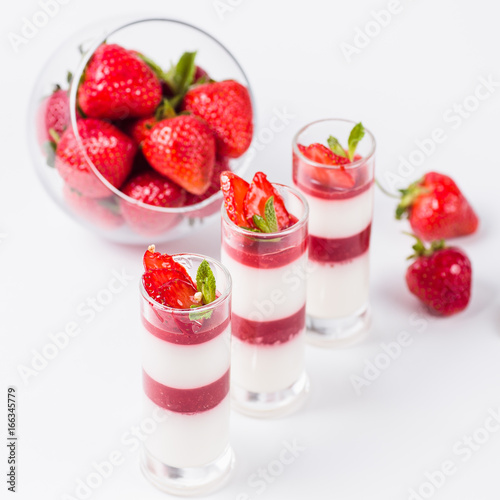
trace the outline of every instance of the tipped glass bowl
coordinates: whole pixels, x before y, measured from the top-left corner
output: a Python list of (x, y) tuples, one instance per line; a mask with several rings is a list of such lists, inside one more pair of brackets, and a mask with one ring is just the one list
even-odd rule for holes
[[(50, 155), (41, 125), (44, 104), (57, 83), (64, 88), (68, 71), (72, 73), (72, 83), (69, 87), (69, 101), (70, 125), (79, 143), (80, 139), (76, 126), (77, 119), (76, 108), (77, 84), (88, 62), (96, 48), (104, 42), (117, 44), (144, 54), (167, 70), (185, 52), (197, 52), (196, 64), (205, 69), (213, 80), (234, 79), (248, 88), (253, 103), (255, 128), (255, 107), (249, 82), (242, 68), (229, 50), (213, 37), (199, 28), (178, 20), (159, 18), (149, 18), (138, 20), (102, 23), (86, 29), (74, 35), (63, 43), (46, 64), (36, 81), (31, 98), (28, 120), (28, 134), (29, 148), (38, 174), (46, 190), (61, 208), (74, 219), (99, 235), (116, 242), (131, 244), (149, 244), (152, 236), (156, 242), (178, 239), (213, 221), (218, 220), (222, 198), (220, 191), (196, 204), (174, 208), (163, 208), (141, 203), (129, 197), (111, 185), (99, 172), (85, 154), (90, 169), (109, 191), (109, 197), (96, 199), (82, 196), (65, 185), (57, 170), (50, 163)], [(251, 159), (251, 146), (241, 158), (230, 159), (229, 166), (232, 171), (242, 175)], [(128, 213), (134, 212), (134, 222), (131, 226), (121, 215), (124, 204)]]

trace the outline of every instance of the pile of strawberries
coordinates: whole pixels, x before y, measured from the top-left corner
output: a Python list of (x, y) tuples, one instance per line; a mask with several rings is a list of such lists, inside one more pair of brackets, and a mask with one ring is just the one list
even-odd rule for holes
[[(201, 68), (195, 65), (195, 53), (186, 53), (166, 72), (144, 55), (115, 44), (103, 44), (93, 53), (80, 80), (77, 92), (77, 124), (81, 147), (70, 124), (68, 94), (59, 87), (43, 103), (39, 112), (39, 140), (52, 149), (55, 167), (65, 183), (64, 195), (67, 202), (76, 211), (94, 223), (107, 228), (115, 227), (125, 222), (139, 234), (150, 235), (161, 234), (179, 222), (181, 215), (162, 212), (161, 208), (174, 208), (196, 204), (209, 198), (220, 190), (220, 173), (229, 169), (229, 161), (244, 154), (251, 142), (253, 133), (253, 117), (251, 99), (247, 88), (234, 80), (215, 81)], [(203, 216), (218, 210), (221, 203), (217, 201), (190, 216)], [(126, 195), (117, 201), (103, 179)], [(100, 174), (95, 174), (89, 164), (89, 159)], [(155, 207), (149, 210), (144, 204)]]

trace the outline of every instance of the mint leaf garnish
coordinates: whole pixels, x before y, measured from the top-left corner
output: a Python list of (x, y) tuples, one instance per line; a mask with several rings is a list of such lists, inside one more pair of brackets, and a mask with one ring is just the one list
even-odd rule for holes
[[(189, 319), (192, 320), (208, 319), (212, 316), (213, 310), (214, 309), (209, 309), (211, 310), (199, 311), (194, 311), (189, 313)], [(191, 309), (195, 309), (203, 306), (199, 305), (191, 305)]]
[(342, 147), (339, 142), (335, 137), (331, 136), (329, 136), (327, 140), (328, 145), (332, 152), (339, 156), (346, 158), (347, 156), (344, 149)]
[(348, 143), (348, 152), (349, 160), (352, 161), (358, 144), (361, 141), (365, 134), (365, 130), (361, 122), (355, 125), (351, 132), (349, 136)]
[(196, 277), (197, 287), (198, 291), (202, 293), (202, 299), (203, 305), (208, 304), (212, 302), (216, 299), (216, 282), (215, 277), (207, 261), (203, 260), (198, 269)]
[(273, 233), (279, 231), (279, 227), (278, 223), (275, 209), (274, 204), (274, 196), (272, 196), (266, 201), (265, 208), (265, 217), (269, 231)]
[(261, 216), (257, 214), (253, 215), (252, 219), (255, 225), (260, 232), (266, 233), (270, 233), (271, 231), (266, 220)]

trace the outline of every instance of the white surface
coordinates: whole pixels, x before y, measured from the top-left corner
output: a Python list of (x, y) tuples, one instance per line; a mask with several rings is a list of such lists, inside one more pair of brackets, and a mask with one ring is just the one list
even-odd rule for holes
[[(97, 239), (63, 215), (46, 195), (33, 170), (24, 140), (27, 98), (39, 69), (56, 46), (90, 20), (119, 13), (153, 13), (186, 19), (206, 29), (228, 44), (250, 75), (258, 103), (260, 129), (275, 125), (276, 132), (262, 134), (253, 167), (267, 171), (271, 180), (291, 182), (291, 137), (303, 124), (328, 115), (362, 120), (377, 138), (377, 175), (384, 180), (383, 171), (397, 172), (400, 156), (407, 158), (437, 127), (444, 130), (447, 138), (407, 179), (408, 183), (431, 169), (453, 175), (482, 218), (479, 234), (456, 242), (466, 250), (474, 265), (473, 298), (466, 312), (446, 320), (426, 316), (406, 289), (403, 277), (411, 242), (400, 232), (408, 226), (392, 219), (395, 202), (376, 192), (372, 248), (371, 293), (374, 317), (373, 332), (361, 346), (336, 353), (308, 347), (306, 360), (311, 383), (311, 396), (301, 413), (282, 420), (260, 421), (233, 414), (231, 436), (237, 460), (234, 475), (224, 490), (210, 498), (225, 500), (261, 499), (370, 500), (405, 499), (448, 459), (457, 466), (431, 498), (438, 500), (497, 500), (499, 496), (500, 432), (490, 432), (469, 456), (461, 441), (481, 428), (492, 410), (500, 408), (500, 331), (498, 189), (500, 181), (498, 150), (500, 86), (459, 124), (452, 107), (473, 94), (482, 77), (499, 81), (500, 6), (489, 0), (401, 1), (402, 11), (348, 64), (338, 47), (373, 18), (371, 12), (387, 8), (388, 0), (282, 2), (225, 0), (230, 10), (220, 20), (211, 1), (146, 0), (139, 2), (72, 0), (17, 54), (13, 54), (6, 36), (40, 8), (36, 0), (6, 3), (1, 17), (3, 69), (0, 122), (2, 143), (0, 242), (1, 387), (18, 386), (19, 482), (17, 500), (76, 498), (77, 479), (87, 479), (101, 462), (120, 456), (111, 472), (92, 493), (90, 499), (150, 500), (168, 498), (148, 484), (139, 473), (137, 445), (146, 432), (141, 429), (141, 392), (139, 294), (137, 285), (144, 248), (116, 246)], [(40, 351), (55, 333), (71, 328), (74, 320), (82, 331), (25, 386), (17, 371), (18, 364), (29, 365), (34, 351)], [(358, 394), (351, 383), (351, 376), (362, 376), (371, 361), (384, 362), (382, 344), (393, 343), (404, 330), (412, 342)], [(161, 251), (193, 251), (219, 256), (219, 230), (216, 225), (185, 241), (159, 246)], [(87, 306), (77, 307), (106, 287), (113, 269), (133, 277), (112, 302), (94, 315)], [(5, 394), (1, 420), (5, 435)], [(5, 452), (1, 455), (2, 471), (6, 471)], [(292, 118), (277, 116), (285, 110)]]
[(319, 263), (311, 260), (308, 265), (307, 300), (306, 307), (307, 313), (316, 318), (338, 318), (352, 315), (366, 304), (369, 293), (369, 272), (370, 256), (368, 251), (363, 254), (348, 261), (333, 263)]
[(229, 328), (209, 341), (200, 344), (180, 345), (164, 341), (151, 334), (143, 326), (142, 366), (144, 370), (156, 381), (168, 387), (183, 389), (191, 389), (201, 387), (213, 383), (222, 377), (230, 367), (230, 332)]
[(270, 393), (284, 390), (296, 383), (304, 371), (305, 353), (305, 329), (286, 342), (272, 345), (262, 345), (245, 343), (234, 336), (232, 346), (232, 358), (231, 381), (241, 388), (251, 392), (257, 392)]
[(289, 263), (280, 267), (267, 269), (260, 269), (242, 264), (230, 257), (226, 251), (222, 250), (221, 261), (228, 269), (232, 276), (233, 283), (232, 304), (232, 311), (237, 315), (243, 318), (254, 321), (272, 321), (286, 318), (298, 312), (304, 305), (306, 299), (305, 286), (304, 287), (307, 268), (307, 253), (303, 253), (300, 257)]
[(351, 198), (334, 200), (329, 200), (302, 193), (307, 200), (310, 208), (309, 225), (309, 231), (311, 235), (323, 238), (345, 238), (353, 236), (365, 230), (372, 220), (373, 208), (374, 187), (371, 187), (357, 196)]

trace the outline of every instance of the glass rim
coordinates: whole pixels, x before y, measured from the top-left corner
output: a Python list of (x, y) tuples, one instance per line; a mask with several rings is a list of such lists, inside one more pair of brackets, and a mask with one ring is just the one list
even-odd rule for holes
[(349, 119), (333, 118), (326, 118), (311, 122), (302, 127), (294, 136), (292, 142), (293, 152), (302, 160), (312, 166), (320, 168), (336, 170), (344, 169), (349, 170), (358, 168), (367, 162), (374, 156), (376, 148), (376, 141), (370, 130), (364, 127), (365, 135), (369, 137), (371, 141), (371, 148), (368, 154), (360, 159), (343, 166), (335, 165), (327, 165), (313, 161), (306, 157), (298, 148), (298, 138), (303, 132), (314, 125), (325, 122), (340, 122), (353, 124), (353, 126), (359, 123)]
[(270, 240), (283, 237), (301, 229), (307, 223), (309, 215), (309, 206), (307, 201), (301, 192), (294, 188), (293, 187), (278, 183), (270, 183), (273, 185), (288, 191), (297, 197), (304, 207), (304, 213), (295, 224), (282, 231), (271, 233), (266, 233), (254, 232), (243, 228), (234, 223), (229, 217), (225, 208), (224, 203), (221, 208), (223, 221), (227, 223), (231, 228), (242, 235), (265, 240)]
[(158, 302), (148, 294), (144, 286), (142, 275), (139, 284), (142, 297), (156, 308), (168, 313), (171, 313), (184, 316), (194, 312), (203, 312), (215, 309), (225, 301), (231, 295), (232, 289), (232, 280), (231, 275), (226, 266), (219, 261), (211, 257), (205, 255), (194, 253), (177, 253), (170, 256), (177, 262), (175, 258), (178, 257), (184, 258), (197, 257), (208, 262), (211, 266), (213, 265), (222, 271), (226, 280), (226, 286), (223, 293), (212, 302), (193, 309), (184, 309), (176, 308), (164, 305)]
[[(100, 173), (88, 156), (82, 145), (82, 140), (78, 130), (76, 110), (78, 88), (80, 79), (89, 61), (97, 48), (110, 36), (126, 28), (145, 22), (163, 22), (179, 24), (195, 30), (208, 37), (227, 53), (243, 76), (245, 84), (249, 92), (255, 122), (255, 101), (248, 76), (234, 55), (225, 45), (212, 35), (203, 29), (190, 23), (177, 19), (158, 16), (156, 17), (143, 17), (123, 22), (108, 30), (101, 36), (96, 38), (87, 51), (82, 57), (73, 76), (72, 82), (78, 82), (78, 86), (71, 84), (69, 90), (70, 120), (70, 126), (74, 134), (78, 147), (83, 155), (85, 160), (98, 180), (110, 191), (110, 195), (115, 195), (133, 205), (155, 212), (174, 215), (186, 215), (204, 208), (217, 201), (222, 199), (222, 193), (218, 191), (209, 197), (195, 204), (178, 207), (160, 207), (148, 204), (130, 197), (114, 186)], [(238, 170), (242, 173), (247, 169), (248, 161)], [(241, 158), (243, 159), (248, 150)]]

